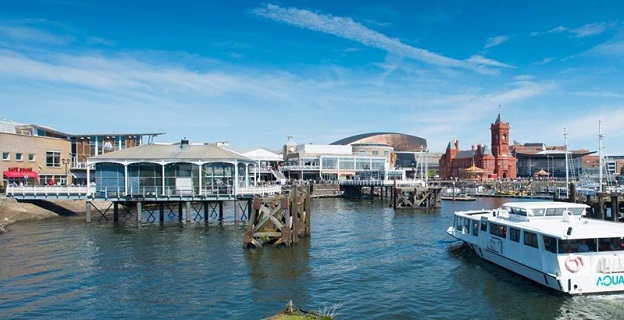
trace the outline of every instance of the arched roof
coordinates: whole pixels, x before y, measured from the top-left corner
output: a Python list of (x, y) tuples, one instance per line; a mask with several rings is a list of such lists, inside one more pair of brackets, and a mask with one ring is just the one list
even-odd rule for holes
[(366, 133), (352, 136), (330, 143), (333, 145), (348, 145), (364, 143), (383, 143), (393, 147), (395, 151), (410, 151), (408, 152), (420, 151), (427, 148), (427, 144), (426, 139), (406, 134), (389, 132), (377, 132), (373, 133)]

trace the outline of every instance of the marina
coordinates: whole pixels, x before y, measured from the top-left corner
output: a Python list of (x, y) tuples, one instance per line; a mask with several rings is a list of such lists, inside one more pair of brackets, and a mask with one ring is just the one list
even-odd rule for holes
[(337, 319), (514, 319), (520, 314), (527, 318), (542, 319), (619, 318), (624, 311), (620, 295), (604, 296), (573, 296), (563, 295), (479, 258), (475, 253), (444, 232), (452, 224), (454, 212), (498, 207), (511, 199), (497, 198), (481, 198), (468, 202), (445, 201), (440, 209), (420, 213), (392, 210), (388, 202), (332, 198), (312, 199), (311, 236), (300, 239), (297, 246), (244, 250), (241, 245), (247, 225), (226, 214), (224, 220), (207, 223), (182, 223), (174, 219), (170, 223), (117, 224), (112, 221), (86, 224), (83, 217), (68, 217), (12, 224), (0, 238), (0, 319), (39, 318), (73, 318), (116, 318), (153, 319), (189, 318), (236, 319), (261, 319), (273, 315), (289, 301), (301, 309), (315, 311), (338, 305)]

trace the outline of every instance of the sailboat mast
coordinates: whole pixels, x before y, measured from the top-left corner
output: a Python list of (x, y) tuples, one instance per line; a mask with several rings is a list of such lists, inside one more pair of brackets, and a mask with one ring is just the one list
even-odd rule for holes
[(599, 187), (601, 192), (604, 191), (603, 184), (603, 171), (604, 161), (603, 148), (602, 144), (604, 136), (601, 125), (601, 120), (599, 120)]
[(565, 150), (565, 161), (566, 181), (566, 199), (570, 198), (569, 197), (569, 168), (568, 149), (568, 142), (567, 138), (568, 136), (568, 132), (566, 127), (564, 127)]

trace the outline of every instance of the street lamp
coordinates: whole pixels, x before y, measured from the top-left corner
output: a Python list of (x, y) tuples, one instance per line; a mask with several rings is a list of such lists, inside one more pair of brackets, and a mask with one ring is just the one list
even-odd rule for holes
[(67, 158), (61, 160), (65, 167), (65, 184), (67, 187), (68, 183), (68, 166), (71, 161), (71, 159)]

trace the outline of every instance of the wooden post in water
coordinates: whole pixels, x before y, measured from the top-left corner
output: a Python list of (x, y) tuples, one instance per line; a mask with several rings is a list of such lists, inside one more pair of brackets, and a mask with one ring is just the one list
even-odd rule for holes
[(262, 198), (257, 197), (253, 199), (253, 204), (251, 209), (243, 244), (243, 248), (254, 247), (260, 247), (265, 244), (269, 244), (275, 246), (284, 245), (289, 246), (294, 243), (298, 243), (299, 238), (309, 234), (309, 208), (310, 194), (309, 189), (300, 186), (292, 188), (289, 196), (284, 194)]

